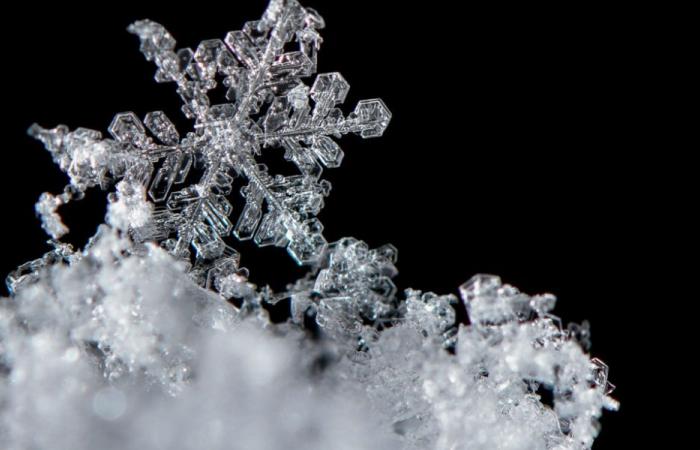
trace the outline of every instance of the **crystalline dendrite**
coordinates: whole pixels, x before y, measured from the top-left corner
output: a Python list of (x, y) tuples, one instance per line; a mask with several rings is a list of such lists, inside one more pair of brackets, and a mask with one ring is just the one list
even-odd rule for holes
[[(476, 275), (459, 288), (470, 322), (457, 323), (457, 296), (408, 289), (400, 296), (394, 283), (397, 250), (390, 244), (373, 249), (359, 239), (347, 238), (328, 244), (316, 217), (331, 186), (321, 178), (322, 167), (338, 167), (344, 155), (334, 139), (352, 131), (366, 138), (380, 136), (392, 116), (380, 100), (364, 100), (346, 117), (339, 108), (350, 87), (339, 73), (319, 74), (310, 87), (302, 80), (314, 74), (323, 19), (294, 0), (272, 0), (261, 19), (192, 49), (175, 50), (175, 39), (161, 26), (148, 20), (134, 23), (128, 30), (140, 37), (142, 53), (157, 65), (156, 81), (176, 83), (185, 115), (194, 120), (194, 130), (182, 136), (162, 111), (150, 112), (142, 120), (131, 112), (118, 114), (109, 127), (110, 139), (93, 130), (31, 127), (30, 134), (41, 140), (71, 181), (60, 195), (42, 194), (35, 208), (55, 248), (41, 258), (24, 264), (6, 278), (13, 297), (0, 301), (0, 448), (229, 449), (518, 449), (583, 450), (592, 447), (602, 409), (616, 409), (605, 363), (586, 354), (589, 342), (586, 325), (565, 328), (552, 312), (556, 299), (550, 295), (529, 296), (489, 275)], [(282, 293), (255, 286), (239, 266), (240, 255), (224, 241), (229, 235), (264, 245), (285, 246), (294, 260), (310, 269)], [(110, 191), (106, 222), (84, 248), (77, 251), (58, 240), (68, 232), (57, 210), (94, 187)], [(297, 176), (273, 175), (256, 158), (271, 147), (281, 147), (298, 170)], [(265, 306), (289, 298), (292, 316), (285, 324), (271, 324)], [(236, 176), (244, 182), (245, 208), (234, 212), (230, 202)], [(222, 84), (229, 103), (211, 105), (207, 93)]]
[[(338, 107), (344, 101), (350, 86), (339, 73), (318, 74), (310, 88), (303, 80), (315, 73), (317, 52), (322, 41), (318, 31), (325, 23), (314, 10), (301, 7), (297, 1), (272, 1), (261, 20), (246, 23), (242, 31), (232, 31), (223, 39), (204, 40), (196, 49), (176, 49), (173, 37), (160, 25), (147, 19), (133, 24), (128, 29), (139, 37), (143, 54), (157, 65), (156, 81), (176, 83), (186, 117), (194, 119), (194, 131), (181, 136), (163, 111), (148, 112), (142, 121), (134, 112), (118, 113), (108, 128), (111, 138), (103, 138), (98, 131), (79, 129), (71, 132), (63, 125), (49, 131), (35, 125), (29, 133), (43, 141), (55, 160), (71, 178), (66, 194), (56, 197), (46, 193), (37, 207), (46, 230), (56, 240), (67, 232), (54, 210), (94, 185), (107, 189), (120, 179), (133, 186), (143, 186), (155, 208), (147, 224), (131, 224), (131, 232), (138, 241), (157, 241), (177, 257), (186, 257), (191, 248), (200, 267), (224, 258), (237, 254), (222, 241), (231, 234), (241, 240), (253, 239), (258, 246), (282, 245), (299, 264), (313, 263), (326, 247), (321, 225), (315, 218), (331, 188), (328, 182), (321, 179), (322, 167), (339, 167), (344, 154), (334, 139), (350, 132), (366, 137), (381, 136), (392, 115), (380, 99), (362, 100), (347, 117)], [(255, 158), (272, 147), (283, 147), (286, 159), (297, 166), (299, 173), (291, 176), (275, 175)], [(242, 211), (233, 211), (228, 199), (235, 177), (241, 177), (248, 184), (241, 190), (247, 202)], [(212, 105), (207, 94), (221, 84), (226, 90), (227, 103)], [(199, 168), (199, 177), (190, 173), (193, 167)]]

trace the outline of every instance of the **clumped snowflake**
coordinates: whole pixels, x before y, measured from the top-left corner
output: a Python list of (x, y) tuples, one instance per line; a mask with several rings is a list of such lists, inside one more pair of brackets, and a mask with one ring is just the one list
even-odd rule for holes
[[(529, 296), (491, 275), (476, 275), (459, 288), (460, 297), (408, 289), (400, 296), (394, 283), (397, 251), (391, 244), (372, 249), (362, 240), (347, 237), (327, 244), (317, 217), (331, 186), (321, 178), (322, 167), (337, 167), (344, 156), (334, 139), (351, 132), (366, 138), (381, 136), (392, 116), (381, 100), (362, 100), (347, 117), (339, 108), (350, 88), (339, 73), (319, 74), (310, 87), (303, 81), (315, 73), (323, 18), (294, 0), (272, 0), (261, 19), (193, 49), (175, 50), (175, 40), (161, 25), (144, 19), (128, 27), (139, 37), (143, 54), (157, 65), (156, 81), (176, 83), (186, 117), (194, 120), (193, 130), (182, 137), (162, 111), (149, 112), (142, 121), (132, 112), (118, 114), (109, 127), (110, 139), (93, 130), (31, 127), (30, 134), (41, 140), (71, 181), (61, 195), (42, 194), (35, 208), (55, 249), (21, 266), (6, 279), (13, 297), (0, 301), (0, 444), (3, 448), (206, 449), (515, 449), (590, 450), (603, 409), (617, 409), (605, 363), (588, 355), (589, 337), (587, 325), (564, 326), (552, 312), (556, 299), (549, 294)], [(225, 243), (229, 235), (258, 244), (284, 247), (297, 263), (308, 266), (308, 272), (281, 293), (250, 283), (237, 251)], [(83, 249), (77, 251), (59, 240), (68, 230), (57, 211), (63, 204), (81, 199), (90, 188), (111, 190), (106, 221)], [(295, 175), (271, 174), (258, 157), (272, 147), (282, 147), (299, 172)], [(272, 324), (263, 305), (290, 298), (291, 316), (286, 323)], [(236, 176), (244, 180), (245, 208), (234, 213), (230, 201)], [(211, 105), (208, 94), (222, 84), (229, 103)], [(470, 321), (459, 324), (454, 306), (463, 303)]]

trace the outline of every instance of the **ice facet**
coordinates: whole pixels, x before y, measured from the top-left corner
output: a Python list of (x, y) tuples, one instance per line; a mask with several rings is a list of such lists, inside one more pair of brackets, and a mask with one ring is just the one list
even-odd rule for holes
[(360, 135), (364, 138), (378, 137), (382, 136), (390, 121), (391, 117), (391, 113), (383, 102), (379, 99), (365, 100), (359, 102), (354, 112), (358, 122), (357, 125), (360, 131)]
[(180, 140), (179, 134), (172, 122), (170, 120), (163, 111), (154, 111), (146, 115), (144, 121), (145, 124), (151, 132), (155, 136), (163, 143), (167, 145), (177, 145)]
[(116, 115), (113, 120), (108, 129), (111, 135), (117, 140), (124, 143), (132, 145), (138, 148), (144, 148), (148, 142), (148, 139), (145, 128), (139, 118), (132, 112), (124, 112)]
[(318, 104), (322, 104), (327, 102), (332, 106), (339, 103), (343, 103), (346, 97), (350, 87), (347, 81), (343, 78), (341, 74), (336, 72), (318, 75), (311, 89), (310, 94), (311, 98)]

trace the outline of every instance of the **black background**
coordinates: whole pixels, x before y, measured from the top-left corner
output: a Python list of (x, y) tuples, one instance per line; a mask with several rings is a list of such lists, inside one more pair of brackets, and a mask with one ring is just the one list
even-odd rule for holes
[[(340, 71), (352, 86), (344, 110), (349, 113), (359, 99), (382, 97), (394, 116), (383, 138), (366, 140), (351, 135), (340, 141), (346, 155), (342, 167), (324, 173), (334, 186), (321, 217), (329, 241), (352, 235), (375, 246), (391, 241), (399, 250), (399, 288), (413, 287), (442, 293), (453, 292), (474, 273), (494, 273), (527, 293), (552, 292), (560, 299), (556, 311), (567, 322), (587, 319), (592, 323), (593, 353), (609, 363), (622, 411), (604, 416), (602, 432), (594, 449), (628, 448), (634, 439), (651, 437), (635, 424), (645, 412), (638, 367), (651, 349), (633, 330), (651, 300), (632, 289), (649, 281), (637, 269), (649, 259), (650, 243), (640, 241), (638, 207), (649, 200), (651, 179), (638, 178), (638, 147), (629, 139), (642, 127), (631, 118), (641, 102), (642, 83), (632, 66), (646, 44), (629, 28), (635, 19), (630, 12), (580, 6), (538, 8), (531, 6), (456, 7), (457, 2), (432, 2), (422, 6), (366, 0), (340, 1), (306, 0), (327, 19), (318, 72)], [(193, 6), (112, 4), (109, 8), (68, 6), (42, 7), (21, 4), (8, 20), (12, 26), (4, 28), (4, 134), (2, 191), (7, 197), (1, 223), (9, 247), (0, 260), (0, 271), (6, 273), (26, 260), (36, 258), (48, 248), (32, 207), (41, 191), (59, 192), (66, 180), (40, 145), (24, 133), (33, 121), (50, 128), (60, 123), (105, 131), (115, 112), (133, 111), (142, 117), (149, 111), (163, 109), (186, 131), (173, 85), (153, 82), (154, 67), (139, 54), (137, 39), (124, 30), (134, 20), (147, 17), (165, 24), (181, 45), (194, 47), (203, 39), (220, 37), (262, 14), (264, 0)], [(242, 264), (250, 268), (253, 281), (281, 286), (300, 272), (282, 249), (260, 249), (241, 243)], [(66, 240), (82, 245), (103, 217), (104, 194), (97, 193), (63, 212), (72, 231)]]

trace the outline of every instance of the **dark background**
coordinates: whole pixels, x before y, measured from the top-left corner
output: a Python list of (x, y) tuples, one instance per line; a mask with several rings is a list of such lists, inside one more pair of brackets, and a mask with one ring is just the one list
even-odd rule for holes
[[(638, 230), (654, 213), (637, 214), (639, 206), (649, 202), (655, 179), (640, 176), (638, 145), (629, 138), (643, 131), (633, 116), (645, 100), (635, 60), (648, 44), (630, 30), (636, 20), (632, 12), (582, 6), (544, 7), (500, 5), (456, 8), (457, 2), (432, 2), (422, 6), (366, 0), (338, 1), (305, 0), (325, 17), (327, 26), (319, 59), (319, 72), (340, 71), (352, 86), (344, 110), (349, 113), (359, 99), (382, 97), (394, 116), (383, 138), (366, 140), (350, 135), (340, 141), (346, 155), (342, 167), (324, 172), (334, 187), (321, 216), (329, 241), (352, 235), (376, 246), (391, 241), (399, 250), (397, 285), (448, 294), (475, 273), (493, 273), (528, 293), (552, 292), (560, 299), (555, 311), (567, 322), (587, 319), (592, 323), (593, 353), (608, 363), (623, 408), (617, 413), (606, 413), (595, 449), (629, 448), (633, 440), (650, 438), (636, 420), (646, 414), (639, 369), (652, 348), (635, 330), (652, 300), (633, 288), (649, 282), (639, 269), (651, 260), (649, 238)], [(109, 9), (63, 6), (35, 8), (32, 4), (20, 5), (2, 32), (5, 47), (4, 80), (4, 134), (2, 191), (6, 196), (1, 221), (7, 247), (0, 261), (2, 274), (48, 249), (32, 206), (42, 191), (59, 192), (66, 181), (41, 145), (24, 134), (33, 121), (50, 128), (60, 123), (105, 131), (115, 112), (132, 110), (142, 117), (149, 111), (163, 109), (186, 131), (174, 85), (153, 82), (154, 66), (141, 56), (136, 38), (125, 31), (130, 22), (145, 17), (164, 23), (182, 46), (195, 47), (203, 39), (220, 37), (262, 14), (264, 0), (191, 7), (112, 4)], [(282, 249), (259, 249), (241, 243), (242, 264), (250, 268), (252, 281), (280, 286), (300, 272)], [(67, 240), (81, 246), (103, 217), (104, 195), (98, 192), (63, 212), (72, 231)]]

